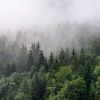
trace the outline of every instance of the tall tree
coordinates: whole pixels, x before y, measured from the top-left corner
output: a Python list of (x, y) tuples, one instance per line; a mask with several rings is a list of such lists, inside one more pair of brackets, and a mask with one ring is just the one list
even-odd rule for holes
[(86, 64), (85, 63), (86, 57), (84, 49), (82, 48), (80, 52), (79, 64), (82, 65)]
[(62, 48), (60, 52), (59, 58), (60, 62), (60, 65), (64, 66), (66, 62), (65, 61), (65, 52), (63, 48)]
[(100, 76), (99, 76), (97, 81), (96, 84), (96, 89), (95, 96), (95, 100), (100, 100)]
[(54, 65), (54, 69), (56, 69), (60, 66), (57, 56), (54, 60), (53, 67)]
[(18, 53), (16, 58), (16, 62), (15, 62), (17, 67), (17, 71), (20, 72), (26, 71), (27, 69), (27, 56), (28, 58), (27, 52), (27, 48), (23, 43)]
[(69, 65), (70, 63), (70, 52), (68, 48), (67, 48), (65, 52), (65, 61), (66, 65)]
[(31, 66), (34, 65), (34, 60), (32, 50), (29, 50), (28, 59), (27, 63), (28, 67), (28, 70), (30, 70)]
[(39, 65), (40, 65), (44, 66), (45, 64), (45, 59), (43, 51), (41, 49), (39, 57)]
[(71, 63), (76, 69), (77, 65), (77, 55), (74, 48), (73, 47), (71, 59)]
[(27, 79), (24, 79), (20, 85), (20, 87), (18, 91), (18, 93), (15, 98), (15, 100), (31, 100), (31, 90), (28, 82)]
[(35, 73), (33, 77), (32, 91), (32, 100), (44, 100), (44, 96), (46, 89), (46, 83), (45, 78), (43, 74), (41, 75), (40, 73), (40, 75), (36, 73)]
[(50, 67), (52, 67), (49, 69), (53, 69), (54, 57), (53, 53), (51, 51), (48, 62)]

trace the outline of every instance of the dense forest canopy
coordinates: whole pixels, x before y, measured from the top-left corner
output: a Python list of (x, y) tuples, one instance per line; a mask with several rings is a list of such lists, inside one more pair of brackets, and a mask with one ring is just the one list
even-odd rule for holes
[(89, 38), (88, 39), (82, 36), (79, 40), (81, 40), (80, 48), (79, 48), (72, 46), (72, 48), (68, 48), (67, 46), (58, 50), (56, 54), (51, 51), (51, 53), (49, 53), (49, 56), (46, 56), (44, 51), (41, 48), (41, 44), (40, 42), (34, 43), (33, 42), (29, 48), (26, 44), (19, 45), (18, 41), (9, 42), (4, 38), (0, 38), (0, 100), (100, 100), (100, 39), (99, 35), (97, 36), (93, 36)]

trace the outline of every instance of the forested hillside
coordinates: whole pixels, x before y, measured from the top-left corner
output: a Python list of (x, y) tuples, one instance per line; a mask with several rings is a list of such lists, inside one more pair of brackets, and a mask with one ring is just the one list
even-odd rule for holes
[(0, 100), (100, 100), (100, 0), (0, 0)]
[(23, 43), (21, 47), (15, 42), (11, 43), (5, 46), (5, 41), (1, 39), (0, 46), (1, 44), (0, 53), (0, 100), (100, 100), (100, 39), (98, 38), (96, 39), (87, 41), (87, 45), (86, 43), (84, 47), (81, 46), (81, 49), (72, 48), (74, 49), (66, 48), (61, 48), (57, 54), (56, 56), (52, 51), (49, 56), (50, 57), (43, 56), (46, 54), (41, 49), (40, 43), (32, 43), (31, 47), (29, 48), (24, 44)]

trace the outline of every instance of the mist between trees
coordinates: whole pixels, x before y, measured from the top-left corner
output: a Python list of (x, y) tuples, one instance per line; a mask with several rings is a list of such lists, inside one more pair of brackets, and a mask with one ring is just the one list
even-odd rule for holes
[[(82, 25), (75, 28), (74, 27), (75, 31), (70, 30), (66, 31), (70, 25), (67, 25), (67, 27), (64, 23), (63, 25), (58, 25), (57, 28), (52, 31), (51, 32), (52, 29), (45, 31), (35, 31), (33, 34), (29, 35), (25, 34), (27, 33), (31, 33), (33, 31), (28, 31), (25, 33), (24, 31), (19, 31), (18, 35), (14, 38), (11, 39), (9, 36), (1, 36), (0, 41), (0, 96), (1, 100), (66, 100), (99, 100), (100, 98), (100, 93), (99, 89), (100, 83), (100, 39), (99, 28), (86, 25), (82, 24)], [(32, 39), (28, 41), (28, 39), (34, 34), (35, 37), (31, 38)], [(41, 36), (39, 32), (44, 32)], [(37, 41), (37, 37), (39, 37), (38, 40), (40, 41)], [(59, 42), (58, 45), (55, 43)], [(47, 32), (47, 34), (44, 33)]]

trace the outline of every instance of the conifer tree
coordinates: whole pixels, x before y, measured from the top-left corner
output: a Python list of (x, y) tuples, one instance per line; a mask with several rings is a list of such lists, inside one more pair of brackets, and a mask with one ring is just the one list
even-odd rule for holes
[(80, 65), (84, 65), (85, 63), (86, 57), (84, 49), (82, 48), (80, 52), (79, 63)]
[(50, 66), (52, 70), (53, 69), (54, 57), (53, 53), (51, 51), (50, 55), (48, 63), (49, 63), (49, 68)]
[(20, 87), (18, 91), (18, 93), (15, 98), (15, 100), (31, 100), (31, 92), (28, 81), (26, 80), (28, 79), (24, 79), (20, 85)]
[(34, 60), (32, 50), (29, 50), (28, 59), (27, 63), (28, 69), (29, 71), (31, 67), (33, 64), (34, 66)]
[(65, 61), (66, 65), (69, 65), (70, 63), (70, 52), (68, 48), (67, 48), (65, 52)]
[(40, 65), (44, 66), (45, 64), (45, 58), (42, 50), (40, 51), (39, 60), (39, 65)]
[(33, 77), (32, 91), (32, 100), (44, 100), (44, 96), (46, 89), (46, 87), (45, 78), (43, 74), (41, 75), (40, 73), (40, 75), (37, 73), (35, 73)]
[(71, 64), (75, 67), (77, 67), (77, 55), (74, 48), (73, 47), (71, 59)]
[(58, 60), (57, 57), (54, 59), (54, 65), (53, 63), (54, 69), (57, 69), (60, 65)]
[(60, 52), (59, 58), (60, 62), (60, 65), (64, 66), (66, 62), (65, 61), (65, 53), (63, 47)]
[(96, 89), (95, 96), (95, 100), (100, 100), (100, 76), (99, 76), (97, 81), (96, 84)]

